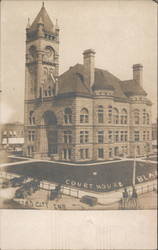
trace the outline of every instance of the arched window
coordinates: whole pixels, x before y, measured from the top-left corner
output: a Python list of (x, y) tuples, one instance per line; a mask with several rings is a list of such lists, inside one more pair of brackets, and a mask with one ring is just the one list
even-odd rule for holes
[(134, 122), (135, 124), (139, 124), (140, 122), (140, 114), (139, 110), (134, 110)]
[(119, 112), (117, 108), (114, 108), (113, 111), (113, 120), (114, 124), (118, 124), (119, 122)]
[(123, 109), (121, 113), (121, 122), (120, 120), (121, 124), (127, 124), (128, 120), (127, 110), (125, 109)]
[(110, 104), (108, 107), (108, 123), (112, 123), (112, 106)]
[(99, 105), (98, 108), (98, 123), (103, 123), (104, 121), (104, 109), (102, 105)]
[(69, 108), (65, 108), (64, 113), (64, 119), (65, 123), (72, 123), (72, 110)]
[(88, 123), (88, 117), (89, 119), (88, 114), (88, 110), (85, 108), (83, 108), (80, 113), (80, 123)]

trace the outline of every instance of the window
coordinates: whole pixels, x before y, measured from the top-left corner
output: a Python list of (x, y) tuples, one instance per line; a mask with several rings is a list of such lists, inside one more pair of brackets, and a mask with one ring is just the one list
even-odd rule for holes
[(113, 111), (113, 120), (114, 124), (118, 124), (119, 122), (119, 113), (118, 109), (114, 108)]
[(57, 154), (57, 150), (58, 152), (57, 147), (56, 145), (55, 145), (50, 145), (50, 153), (53, 154)]
[(89, 150), (87, 149), (85, 149), (85, 158), (88, 159), (89, 157)]
[(89, 132), (87, 131), (80, 131), (80, 143), (83, 144), (84, 143), (88, 143), (89, 137)]
[(102, 158), (103, 160), (104, 156), (104, 152), (103, 148), (99, 148), (98, 151), (98, 158)]
[(72, 143), (72, 131), (64, 131), (64, 143), (68, 144)]
[(35, 123), (35, 118), (33, 114), (35, 112), (31, 111), (30, 110), (29, 117), (29, 121), (30, 125), (34, 125)]
[(112, 105), (108, 106), (108, 123), (112, 123), (112, 106), (110, 106)]
[(84, 159), (84, 149), (80, 149), (80, 159)]
[(88, 159), (89, 157), (89, 149), (80, 149), (80, 159)]
[(88, 110), (85, 108), (83, 108), (80, 113), (80, 123), (88, 123)]
[(64, 120), (66, 124), (71, 123), (72, 123), (72, 112), (70, 108), (66, 108), (64, 111)]
[(150, 140), (150, 131), (147, 131), (147, 140)]
[(114, 138), (115, 142), (119, 142), (119, 131), (115, 131), (115, 137)]
[(134, 131), (134, 139), (135, 141), (139, 141), (140, 140), (139, 131)]
[(143, 124), (149, 124), (150, 122), (149, 114), (147, 113), (145, 109), (143, 109)]
[(146, 123), (149, 124), (150, 124), (150, 120), (148, 112), (146, 115)]
[(28, 131), (28, 140), (31, 141), (35, 141), (35, 131)]
[(146, 124), (146, 110), (144, 108), (143, 113), (143, 124)]
[(51, 92), (51, 87), (49, 85), (48, 90), (48, 94), (50, 97), (52, 93)]
[(120, 140), (122, 143), (124, 140), (124, 131), (121, 131)]
[(64, 159), (67, 160), (71, 159), (72, 151), (71, 149), (64, 149)]
[(98, 143), (103, 144), (104, 142), (104, 131), (98, 131)]
[(115, 156), (119, 156), (119, 147), (114, 147), (114, 154)]
[(139, 110), (135, 110), (134, 113), (134, 122), (135, 124), (139, 124), (140, 122), (140, 117)]
[(32, 154), (34, 151), (34, 147), (32, 146), (28, 146), (28, 155), (32, 155)]
[(125, 133), (124, 136), (124, 140), (125, 142), (128, 141), (128, 131), (123, 132)]
[(13, 132), (11, 131), (9, 131), (9, 136), (12, 136), (13, 134)]
[(128, 131), (121, 131), (121, 134), (120, 139), (122, 143), (124, 140), (124, 142), (128, 141)]
[(145, 142), (146, 138), (146, 131), (143, 131), (143, 139)]
[(13, 135), (16, 136), (17, 135), (16, 131), (13, 131)]
[(103, 123), (104, 121), (104, 110), (102, 105), (99, 105), (98, 108), (98, 123)]
[(128, 153), (128, 148), (126, 145), (121, 147), (122, 149), (122, 151), (123, 155), (127, 155)]
[(113, 137), (112, 139), (113, 134), (112, 136), (112, 131), (109, 131), (108, 134), (109, 143), (113, 143), (112, 142)]
[(5, 137), (7, 135), (7, 131), (4, 131), (3, 134)]
[(125, 109), (123, 109), (121, 113), (121, 118), (120, 123), (123, 124), (127, 124), (128, 117), (127, 114), (127, 110)]
[(113, 157), (113, 149), (111, 148), (109, 148), (109, 158)]

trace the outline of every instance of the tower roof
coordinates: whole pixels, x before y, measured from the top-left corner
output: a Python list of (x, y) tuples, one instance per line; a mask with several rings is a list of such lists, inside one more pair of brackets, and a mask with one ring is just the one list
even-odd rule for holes
[(40, 11), (33, 22), (30, 28), (30, 31), (34, 31), (37, 30), (37, 25), (42, 22), (44, 25), (44, 30), (50, 33), (53, 33), (54, 31), (54, 27), (53, 23), (48, 15), (48, 14), (44, 6), (44, 4), (43, 4), (41, 9)]

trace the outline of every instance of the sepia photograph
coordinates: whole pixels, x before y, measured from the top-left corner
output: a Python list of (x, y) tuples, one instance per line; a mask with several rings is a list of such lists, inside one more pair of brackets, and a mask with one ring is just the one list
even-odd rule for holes
[(0, 107), (0, 209), (47, 210), (157, 210), (157, 204), (157, 3), (152, 1), (45, 1), (5, 1), (1, 2), (1, 72)]

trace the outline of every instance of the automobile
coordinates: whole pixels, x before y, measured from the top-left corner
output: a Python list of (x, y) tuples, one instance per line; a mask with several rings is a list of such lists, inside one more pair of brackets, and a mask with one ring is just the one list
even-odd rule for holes
[(11, 182), (9, 183), (11, 187), (17, 187), (22, 185), (27, 178), (27, 177), (22, 176), (20, 177), (15, 177), (9, 181)]
[(6, 178), (1, 178), (0, 184), (1, 188), (8, 188), (10, 185), (10, 180)]
[(33, 181), (35, 180), (28, 182), (22, 185), (22, 187), (16, 190), (15, 194), (15, 198), (23, 198), (23, 199), (27, 198), (27, 196), (31, 195), (33, 193), (38, 190), (39, 186), (39, 181)]
[(19, 198), (23, 199), (27, 198), (27, 197), (29, 194), (29, 192), (22, 187), (22, 188), (17, 189), (15, 193), (15, 198)]
[(23, 188), (29, 192), (30, 194), (33, 193), (38, 190), (39, 186), (39, 181), (31, 180), (33, 181), (28, 182), (23, 185)]

